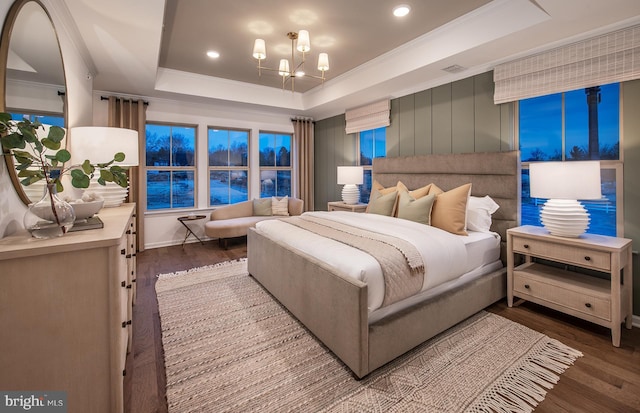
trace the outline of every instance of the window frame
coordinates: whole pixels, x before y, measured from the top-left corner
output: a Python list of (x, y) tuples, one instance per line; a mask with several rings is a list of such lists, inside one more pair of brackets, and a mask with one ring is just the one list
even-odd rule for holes
[[(356, 151), (357, 157), (356, 162), (356, 166), (363, 166), (363, 172), (366, 178), (367, 171), (370, 171), (371, 176), (372, 176), (373, 166), (373, 160), (377, 157), (387, 157), (387, 150), (386, 146), (387, 140), (387, 126), (382, 126), (377, 128), (358, 131), (356, 135)], [(373, 154), (372, 161), (370, 165), (362, 165), (361, 160), (362, 160), (361, 149), (361, 132), (368, 132), (373, 131), (373, 144), (372, 142)], [(375, 146), (376, 140), (375, 131), (380, 130), (378, 129), (383, 129), (385, 132), (385, 152), (384, 156), (375, 156), (376, 152), (376, 148)], [(366, 202), (363, 197), (365, 193), (370, 195), (371, 188), (366, 186), (366, 179), (364, 179), (363, 183), (360, 187), (360, 198), (359, 202), (363, 203), (368, 203), (369, 200), (367, 196)], [(373, 183), (373, 177), (371, 178), (371, 186)], [(363, 193), (363, 189), (365, 190)], [(366, 191), (368, 188), (368, 192)]]
[[(277, 135), (285, 136), (289, 136), (290, 140), (289, 155), (289, 166), (263, 166), (258, 164), (259, 167), (258, 180), (260, 184), (259, 196), (262, 197), (262, 182), (261, 177), (263, 171), (275, 171), (277, 176), (278, 171), (289, 171), (290, 175), (290, 180), (289, 197), (293, 197), (293, 182), (294, 178), (293, 159), (293, 150), (294, 138), (293, 133), (287, 132), (281, 132), (265, 130), (259, 130), (258, 137), (258, 154), (260, 150), (260, 141), (262, 134), (274, 134), (277, 140)], [(275, 192), (277, 195), (277, 186)]]
[[(616, 185), (616, 215), (615, 236), (620, 237), (624, 237), (624, 184), (623, 180), (624, 154), (624, 132), (622, 115), (623, 113), (623, 104), (624, 82), (620, 82), (619, 86), (618, 107), (619, 111), (618, 115), (619, 131), (618, 137), (619, 149), (619, 155), (618, 160), (605, 160), (599, 159), (601, 171), (606, 170), (613, 170), (615, 173)], [(566, 117), (565, 94), (572, 91), (561, 92), (561, 117), (562, 121), (561, 132), (561, 144), (562, 162), (575, 162), (566, 158)], [(514, 103), (514, 113), (515, 117), (514, 128), (514, 145), (520, 152), (520, 102), (519, 100)], [(521, 170), (529, 170), (530, 161), (522, 161), (520, 158)], [(520, 185), (520, 195), (522, 195), (523, 188), (521, 180)], [(535, 161), (538, 162), (549, 162), (554, 161), (551, 159), (546, 161)], [(518, 216), (519, 222), (521, 224), (522, 216)], [(520, 204), (520, 211), (522, 208), (522, 198)]]
[[(207, 179), (207, 204), (208, 208), (218, 208), (227, 205), (233, 205), (236, 203), (231, 203), (215, 205), (211, 204), (211, 171), (246, 171), (247, 177), (247, 200), (251, 199), (251, 152), (252, 130), (243, 128), (227, 127), (208, 125), (206, 135), (206, 159), (207, 169), (206, 173)], [(213, 129), (216, 130), (223, 130), (229, 132), (234, 131), (247, 133), (247, 166), (232, 166), (228, 165), (224, 166), (211, 166), (209, 163), (209, 131)], [(229, 153), (229, 149), (227, 146), (227, 153)]]
[[(143, 169), (145, 184), (145, 199), (144, 199), (146, 211), (154, 213), (156, 212), (183, 211), (198, 209), (198, 125), (194, 124), (171, 122), (147, 121), (145, 124), (145, 149)], [(146, 131), (147, 125), (166, 126), (172, 127), (191, 128), (194, 130), (194, 166), (174, 166), (170, 165), (164, 166), (148, 166), (146, 163), (147, 158), (146, 143)], [(182, 171), (191, 171), (193, 174), (193, 206), (189, 207), (173, 207), (173, 184), (171, 179), (169, 188), (170, 194), (170, 202), (171, 206), (167, 208), (149, 208), (148, 197), (148, 184), (147, 179), (149, 170), (164, 171), (169, 171), (170, 173)], [(173, 154), (172, 147), (173, 139), (171, 135), (170, 146), (170, 164)]]

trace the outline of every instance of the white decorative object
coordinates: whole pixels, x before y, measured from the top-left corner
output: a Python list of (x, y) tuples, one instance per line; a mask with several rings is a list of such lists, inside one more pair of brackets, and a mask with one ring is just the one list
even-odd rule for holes
[[(130, 129), (111, 127), (77, 127), (71, 129), (70, 134), (72, 164), (82, 164), (86, 158), (95, 164), (109, 162), (115, 153), (122, 152), (126, 155), (123, 162), (116, 163), (124, 168), (139, 165), (138, 138), (138, 132)], [(121, 205), (128, 193), (128, 187), (124, 188), (112, 182), (107, 182), (107, 185), (100, 185), (95, 177), (91, 182), (87, 191), (91, 191), (104, 200), (104, 207), (113, 207)]]
[(88, 219), (94, 215), (102, 209), (104, 202), (103, 200), (96, 200), (87, 202), (83, 202), (82, 199), (70, 202), (70, 206), (71, 205), (75, 213), (75, 221), (79, 221)]
[(359, 202), (360, 194), (359, 189), (357, 185), (363, 184), (363, 167), (359, 166), (338, 166), (337, 171), (337, 183), (344, 185), (342, 192), (342, 200), (347, 204), (356, 204)]
[(530, 188), (530, 196), (534, 198), (548, 198), (540, 213), (540, 219), (545, 228), (553, 235), (568, 237), (578, 237), (588, 229), (590, 220), (588, 212), (578, 200), (601, 199), (600, 161), (567, 161), (563, 162), (545, 162), (533, 163), (529, 164)]

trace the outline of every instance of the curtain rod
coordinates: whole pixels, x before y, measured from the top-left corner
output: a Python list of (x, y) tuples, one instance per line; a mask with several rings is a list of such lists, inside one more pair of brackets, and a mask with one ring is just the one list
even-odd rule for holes
[[(101, 100), (108, 100), (109, 98), (110, 97), (101, 96)], [(149, 104), (149, 102), (143, 100), (143, 104), (146, 106), (150, 105)], [(128, 100), (133, 100), (131, 101), (135, 100), (131, 98), (126, 98)], [(124, 98), (118, 98), (121, 99), (126, 99)]]
[(315, 124), (315, 120), (313, 120), (313, 118), (295, 117), (290, 118), (291, 121), (301, 121), (310, 122), (314, 124)]

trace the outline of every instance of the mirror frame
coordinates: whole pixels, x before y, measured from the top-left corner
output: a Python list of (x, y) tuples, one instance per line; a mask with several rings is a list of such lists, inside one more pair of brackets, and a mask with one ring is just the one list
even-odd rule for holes
[[(42, 9), (52, 26), (61, 60), (64, 80), (63, 113), (66, 126), (67, 124), (67, 87), (65, 66), (59, 39), (55, 26), (47, 9), (39, 0), (15, 0), (8, 12), (4, 22), (0, 39), (0, 112), (6, 112), (6, 92), (7, 70), (9, 48), (12, 32), (17, 19), (23, 7), (29, 3), (37, 3)], [(17, 175), (14, 162), (12, 155), (3, 150), (3, 154), (8, 172), (14, 188), (21, 201), (26, 205), (32, 202), (27, 195)]]

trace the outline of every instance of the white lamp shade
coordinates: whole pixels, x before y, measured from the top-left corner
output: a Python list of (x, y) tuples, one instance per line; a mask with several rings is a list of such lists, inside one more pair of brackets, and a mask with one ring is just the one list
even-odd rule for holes
[(82, 164), (87, 158), (93, 164), (110, 162), (116, 153), (121, 152), (125, 153), (125, 158), (123, 162), (115, 162), (121, 166), (139, 166), (138, 138), (138, 132), (130, 129), (111, 127), (77, 127), (71, 129), (70, 135), (72, 164)]
[(364, 168), (361, 166), (337, 166), (337, 183), (345, 185), (348, 184), (352, 184), (356, 185), (363, 184), (363, 174)]
[(279, 68), (279, 72), (278, 72), (280, 76), (287, 76), (290, 74), (290, 70), (289, 61), (286, 59), (281, 59), (280, 61)]
[(329, 61), (328, 54), (326, 53), (320, 53), (318, 59), (318, 70), (323, 71), (328, 71), (329, 69)]
[(581, 200), (598, 199), (602, 198), (601, 189), (600, 166), (600, 161), (567, 161), (565, 162), (542, 162), (529, 164), (530, 190), (530, 196), (534, 198), (558, 199)]
[(265, 41), (262, 39), (256, 39), (254, 43), (253, 53), (253, 57), (260, 60), (261, 59), (265, 59), (266, 57), (266, 50)]
[(298, 34), (297, 45), (297, 50), (301, 52), (306, 52), (310, 51), (310, 43), (309, 32), (306, 30), (300, 30)]

